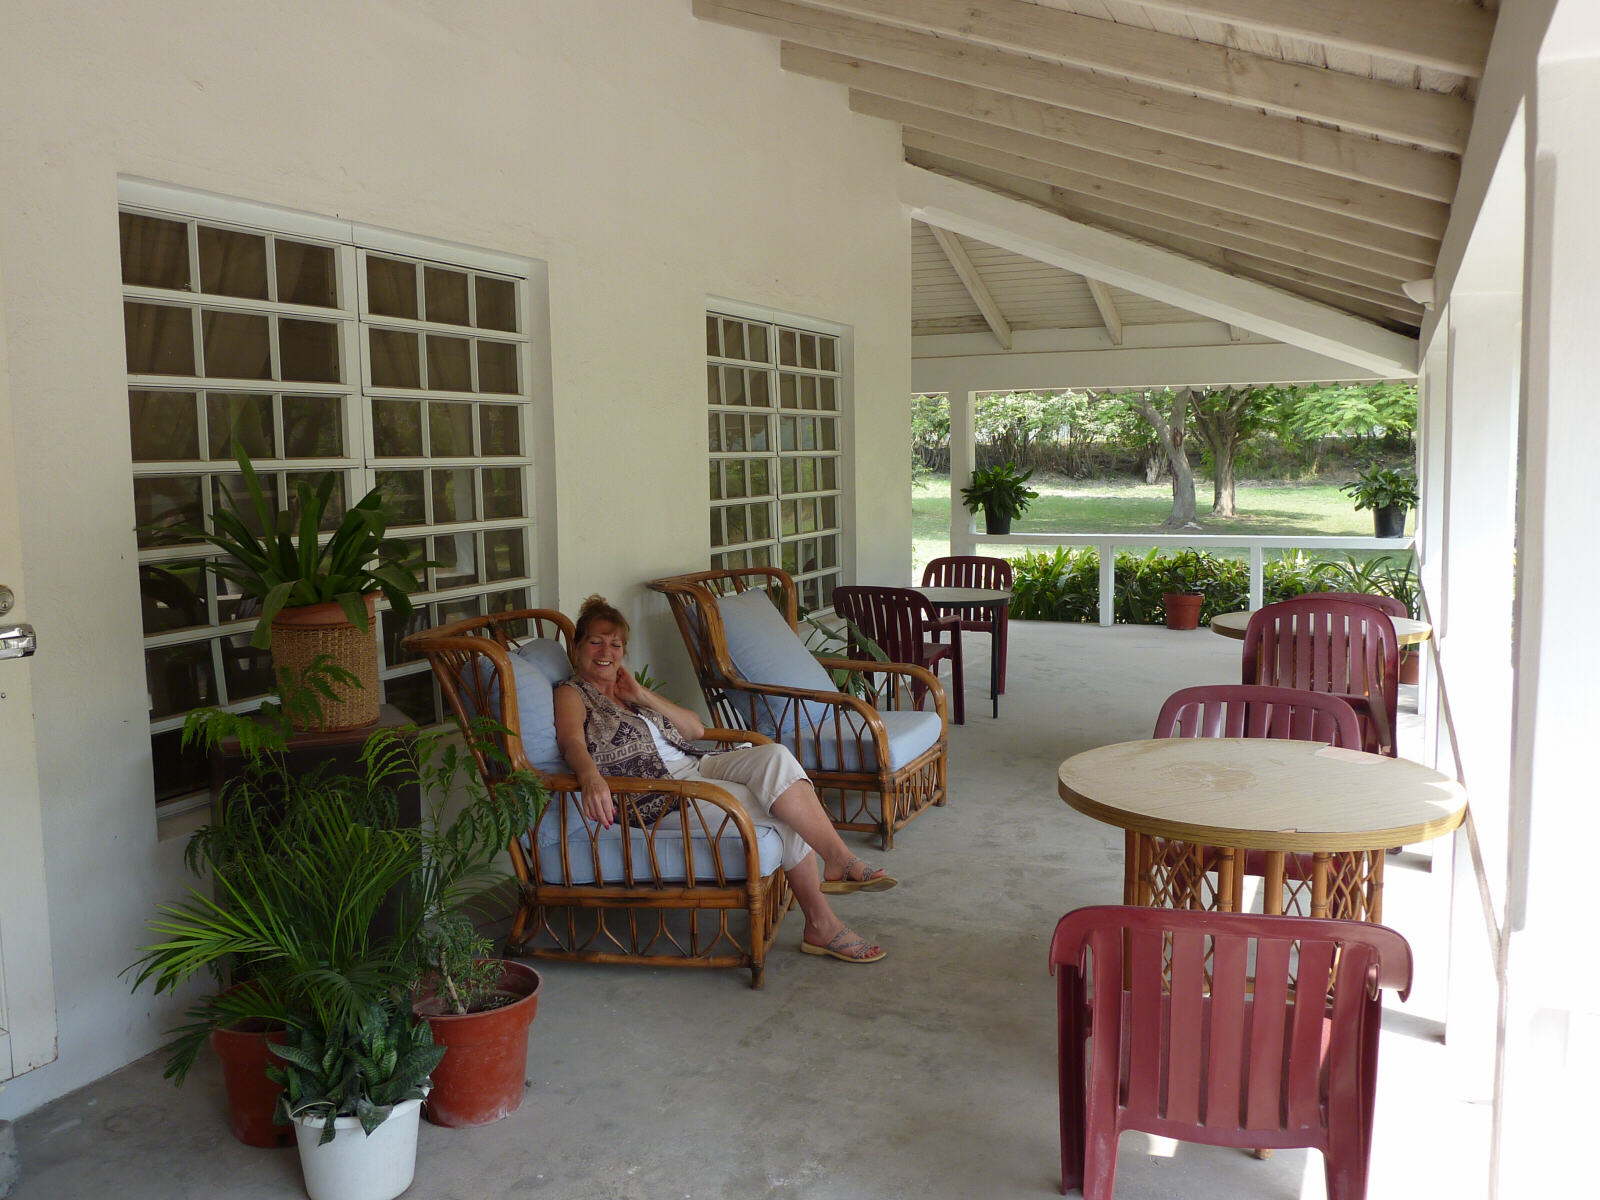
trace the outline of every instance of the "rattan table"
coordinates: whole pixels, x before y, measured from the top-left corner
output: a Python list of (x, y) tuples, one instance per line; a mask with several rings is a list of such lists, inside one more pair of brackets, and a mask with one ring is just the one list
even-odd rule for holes
[[(1258, 610), (1243, 610), (1219, 614), (1211, 618), (1210, 627), (1215, 633), (1237, 640), (1244, 640), (1250, 617)], [(1432, 628), (1429, 623), (1408, 618), (1390, 617), (1395, 630), (1397, 643), (1401, 647), (1423, 643), (1431, 637)]]
[(1438, 837), (1455, 829), (1464, 818), (1466, 798), (1459, 782), (1417, 763), (1310, 742), (1269, 739), (1172, 738), (1120, 743), (1089, 750), (1065, 760), (1059, 768), (1058, 792), (1073, 809), (1126, 830), (1124, 904), (1236, 910), (1240, 907), (1245, 852), (1263, 851), (1265, 883), (1263, 910), (1271, 914), (1300, 906), (1312, 916), (1381, 921), (1383, 871), (1386, 849)]

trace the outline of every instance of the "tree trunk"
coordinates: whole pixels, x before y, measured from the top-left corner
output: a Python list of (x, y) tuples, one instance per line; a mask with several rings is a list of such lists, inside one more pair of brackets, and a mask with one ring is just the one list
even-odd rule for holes
[(1173, 508), (1163, 526), (1169, 528), (1181, 528), (1195, 523), (1196, 505), (1194, 478), (1185, 447), (1187, 416), (1193, 389), (1181, 388), (1173, 392), (1170, 418), (1165, 420), (1145, 393), (1138, 393), (1138, 400), (1142, 413), (1155, 430), (1172, 471)]
[(1212, 512), (1217, 516), (1235, 516), (1235, 492), (1234, 465), (1240, 434), (1240, 416), (1251, 400), (1250, 392), (1245, 389), (1225, 388), (1206, 394), (1204, 401), (1196, 397), (1193, 407), (1195, 425), (1212, 453), (1214, 464), (1214, 499)]

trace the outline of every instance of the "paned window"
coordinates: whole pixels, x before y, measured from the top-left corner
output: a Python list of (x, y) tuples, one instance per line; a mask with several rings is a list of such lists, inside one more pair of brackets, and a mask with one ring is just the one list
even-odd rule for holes
[(800, 603), (808, 609), (826, 607), (840, 578), (842, 368), (839, 338), (833, 334), (712, 312), (706, 316), (711, 567), (715, 569), (777, 564), (796, 578)]
[(394, 514), (390, 530), (431, 561), (410, 622), (398, 622), (379, 599), (380, 674), (383, 698), (423, 725), (445, 716), (427, 663), (402, 652), (400, 639), (415, 629), (483, 612), (531, 606), (534, 581), (526, 280), (514, 270), (483, 270), (481, 258), (453, 262), (450, 250), (406, 238), (406, 253), (367, 245), (359, 228), (291, 213), (275, 224), (272, 209), (210, 201), (187, 211), (177, 193), (174, 210), (125, 201), (120, 212), (128, 393), (144, 640), (157, 800), (170, 801), (206, 787), (206, 763), (180, 746), (183, 717), (196, 706), (251, 709), (272, 684), (270, 655), (249, 647), (256, 603), (201, 568), (210, 548), (163, 531), (166, 526), (207, 521), (226, 495), (246, 501), (232, 446), (248, 452), (269, 497), (292, 498), (295, 483), (335, 472), (339, 480), (325, 532), (335, 526), (345, 506), (375, 485), (384, 487)]

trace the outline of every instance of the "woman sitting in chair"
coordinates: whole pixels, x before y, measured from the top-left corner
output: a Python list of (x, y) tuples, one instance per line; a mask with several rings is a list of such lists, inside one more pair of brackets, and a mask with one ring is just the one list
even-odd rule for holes
[[(600, 596), (590, 596), (579, 609), (571, 651), (574, 675), (555, 689), (554, 710), (558, 746), (582, 788), (582, 809), (587, 818), (609, 828), (616, 819), (616, 803), (602, 776), (707, 780), (728, 786), (754, 819), (775, 827), (783, 841), (782, 863), (805, 919), (801, 951), (854, 963), (878, 962), (887, 952), (843, 925), (824, 895), (885, 890), (898, 882), (882, 869), (871, 869), (847, 848), (830, 821), (802, 767), (786, 747), (771, 743), (715, 753), (690, 745), (706, 728), (696, 714), (643, 688), (623, 664), (630, 629), (624, 616)], [(637, 806), (638, 822), (652, 824), (667, 803), (645, 796)], [(813, 852), (823, 861), (821, 878), (812, 863)]]

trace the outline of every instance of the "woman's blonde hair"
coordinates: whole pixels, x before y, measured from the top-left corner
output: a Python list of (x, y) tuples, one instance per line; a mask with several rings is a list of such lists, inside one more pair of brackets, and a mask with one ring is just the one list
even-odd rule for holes
[(591, 594), (581, 604), (575, 624), (574, 638), (569, 651), (569, 657), (576, 667), (577, 648), (587, 637), (591, 627), (598, 623), (604, 623), (614, 625), (621, 635), (625, 648), (630, 636), (630, 626), (624, 615), (605, 598), (597, 594)]

